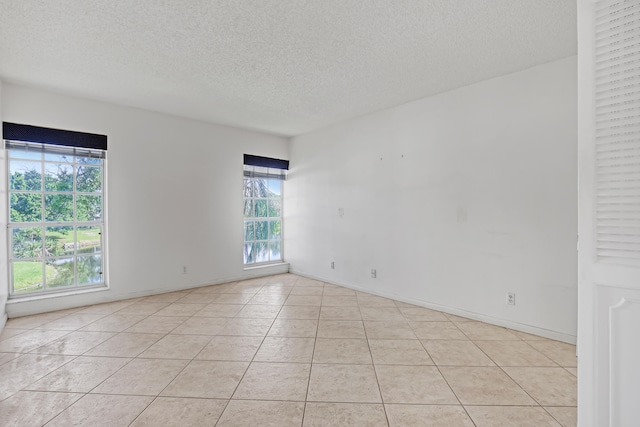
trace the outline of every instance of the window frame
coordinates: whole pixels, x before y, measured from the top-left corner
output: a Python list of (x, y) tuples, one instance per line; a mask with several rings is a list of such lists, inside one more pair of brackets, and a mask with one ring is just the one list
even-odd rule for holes
[[(8, 299), (17, 299), (51, 295), (57, 295), (99, 288), (108, 288), (107, 259), (107, 165), (106, 150), (34, 143), (4, 138), (2, 142), (5, 153), (6, 178), (7, 258)], [(26, 222), (11, 221), (11, 194), (40, 194), (40, 221)], [(16, 262), (38, 262), (42, 264), (42, 274), (41, 289), (27, 292), (16, 292), (14, 280), (14, 268)], [(40, 190), (11, 190), (11, 164), (12, 160), (34, 163), (40, 175)], [(14, 229), (40, 229), (40, 255), (35, 257), (14, 258)], [(73, 250), (72, 254), (47, 255), (47, 234), (52, 232), (47, 229), (59, 227), (71, 227), (73, 235)], [(45, 200), (48, 195), (70, 195), (72, 206), (72, 221), (47, 221)], [(73, 265), (73, 284), (51, 287), (47, 286), (47, 273), (48, 261), (72, 259)], [(69, 165), (72, 170), (72, 186), (70, 191), (48, 191), (46, 181), (47, 165)], [(77, 191), (77, 174), (79, 167), (92, 167), (101, 169), (101, 188), (99, 192)], [(78, 196), (101, 196), (101, 215), (99, 220), (79, 221), (77, 217)], [(79, 259), (94, 257), (100, 255), (100, 282), (79, 284)], [(84, 254), (79, 251), (78, 232), (85, 227), (98, 227), (100, 249), (98, 253), (91, 252)], [(29, 148), (21, 149), (20, 145), (27, 147), (34, 147), (33, 151), (39, 153), (39, 159), (15, 157), (11, 152), (29, 151)], [(78, 157), (95, 157), (86, 153), (99, 152), (100, 164), (78, 163)], [(47, 159), (47, 154), (71, 156), (71, 161)]]
[[(285, 258), (284, 253), (284, 223), (283, 219), (284, 181), (282, 173), (274, 174), (269, 177), (267, 173), (261, 173), (256, 171), (265, 169), (258, 166), (250, 165), (245, 164), (243, 172), (243, 209), (242, 213), (243, 225), (242, 230), (243, 236), (242, 243), (243, 251), (242, 260), (244, 269), (283, 263)], [(269, 259), (265, 261), (246, 262), (246, 244), (251, 242), (254, 246), (258, 243), (267, 243), (267, 252)], [(252, 195), (247, 196), (245, 192), (247, 186), (246, 182), (248, 179), (265, 180), (267, 187), (267, 197), (256, 197)], [(255, 216), (255, 210), (253, 216), (245, 216), (246, 203), (248, 199), (253, 202), (263, 200), (267, 201), (267, 216), (262, 217)], [(262, 239), (258, 240), (255, 225), (258, 222), (267, 222), (267, 240)], [(269, 197), (269, 181), (280, 181), (280, 192), (279, 197)], [(269, 216), (269, 200), (275, 200), (277, 199), (280, 205), (280, 216)], [(280, 224), (280, 232), (278, 241), (271, 239), (271, 223), (278, 220)], [(279, 258), (271, 259), (271, 242), (279, 242)], [(251, 221), (254, 225), (253, 240), (246, 240), (246, 224)], [(256, 172), (258, 176), (247, 176), (247, 172)], [(255, 209), (255, 203), (252, 203), (253, 209)]]

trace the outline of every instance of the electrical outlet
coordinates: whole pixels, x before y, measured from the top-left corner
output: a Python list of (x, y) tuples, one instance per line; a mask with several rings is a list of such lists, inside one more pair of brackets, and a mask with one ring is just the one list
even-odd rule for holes
[(376, 269), (371, 269), (371, 276), (372, 278), (376, 278), (377, 277), (377, 273)]
[(506, 303), (509, 305), (515, 305), (516, 303), (516, 297), (515, 293), (511, 292), (508, 292), (506, 295)]
[(185, 265), (183, 266), (182, 267), (182, 274), (187, 274), (187, 266)]
[(333, 260), (331, 263), (331, 269), (335, 269), (335, 263)]

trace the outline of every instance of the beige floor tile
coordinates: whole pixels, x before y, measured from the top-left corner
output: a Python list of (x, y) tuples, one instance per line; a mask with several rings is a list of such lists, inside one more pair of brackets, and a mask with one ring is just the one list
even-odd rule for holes
[(540, 407), (502, 406), (466, 406), (467, 411), (475, 423), (477, 427), (509, 427), (513, 426), (524, 427), (558, 427), (560, 426), (553, 417)]
[(284, 337), (315, 337), (317, 331), (318, 321), (314, 319), (276, 319), (272, 325), (270, 330), (267, 336)]
[(318, 319), (320, 314), (320, 306), (283, 306), (277, 318), (280, 319)]
[(120, 333), (95, 347), (84, 355), (91, 356), (126, 357), (135, 357), (162, 338), (163, 334)]
[(104, 314), (72, 314), (46, 323), (34, 329), (46, 330), (50, 330), (71, 331), (76, 330), (104, 317)]
[(320, 310), (320, 320), (350, 320), (361, 321), (362, 318), (359, 307), (345, 307), (323, 306)]
[(284, 274), (279, 274), (268, 277), (266, 284), (280, 284), (293, 286), (296, 282), (300, 276), (290, 273), (282, 273)]
[(141, 300), (143, 302), (149, 302), (153, 303), (157, 302), (168, 303), (173, 303), (179, 300), (190, 293), (188, 292), (171, 292), (169, 293), (164, 293), (150, 296), (146, 297)]
[(243, 376), (249, 364), (245, 362), (215, 361), (199, 361), (191, 361), (188, 366), (177, 376), (161, 394), (164, 396), (181, 397), (206, 398), (219, 398), (226, 399), (230, 398)]
[(463, 405), (534, 405), (537, 403), (528, 395), (507, 375), (499, 367), (441, 367), (440, 371)]
[(217, 299), (217, 295), (215, 294), (191, 293), (186, 294), (176, 301), (175, 302), (182, 304), (194, 303), (199, 304), (207, 304), (211, 303)]
[(150, 315), (157, 313), (160, 310), (169, 305), (169, 303), (163, 303), (165, 302), (157, 303), (137, 302), (127, 306), (116, 312), (122, 314)]
[(298, 278), (295, 283), (295, 286), (320, 286), (325, 284), (321, 281), (309, 278), (303, 277), (298, 276)]
[(339, 306), (343, 307), (346, 306), (357, 307), (358, 303), (357, 299), (355, 295), (323, 295), (322, 300), (322, 306)]
[(22, 353), (0, 353), (0, 365), (2, 365), (22, 355)]
[(460, 316), (455, 315), (447, 313), (444, 313), (445, 315), (450, 321), (455, 322), (464, 322), (473, 321), (475, 320), (466, 317)]
[(509, 329), (509, 331), (517, 336), (521, 339), (527, 341), (545, 341), (549, 339), (547, 338), (536, 335), (523, 332)]
[(379, 391), (375, 372), (372, 365), (350, 365), (328, 364), (314, 364), (312, 368), (307, 399), (309, 401), (337, 402), (352, 403), (381, 403), (381, 397)]
[(360, 292), (357, 293), (358, 300), (360, 307), (396, 307), (395, 302), (391, 299), (386, 298), (372, 295)]
[(273, 305), (280, 306), (284, 304), (287, 298), (287, 295), (277, 294), (255, 294), (247, 304), (254, 305)]
[(573, 375), (577, 377), (577, 368), (575, 368), (565, 367), (566, 370)]
[(46, 355), (26, 354), (12, 360), (0, 366), (0, 401), (19, 391), (30, 384), (53, 371), (63, 365), (73, 360), (74, 356), (52, 355)]
[(365, 331), (366, 329), (367, 338), (372, 339), (417, 339), (411, 327), (407, 322), (383, 321), (364, 321)]
[(10, 329), (30, 329), (35, 328), (44, 324), (51, 321), (58, 319), (65, 315), (57, 313), (53, 313), (47, 313), (41, 314), (8, 319), (6, 323), (5, 328)]
[(159, 316), (191, 316), (195, 314), (206, 306), (206, 304), (187, 304), (173, 303), (163, 308), (156, 313)]
[(266, 285), (259, 290), (255, 295), (275, 295), (288, 296), (293, 288), (292, 286), (286, 286), (273, 284), (271, 285)]
[(350, 339), (318, 338), (315, 345), (315, 349), (313, 353), (313, 363), (320, 363), (327, 364), (331, 363), (346, 364), (371, 364), (372, 360), (367, 339)]
[(231, 400), (225, 410), (216, 427), (241, 427), (250, 426), (273, 427), (298, 427), (301, 425), (304, 411), (304, 402), (293, 402), (238, 400)]
[(198, 293), (203, 294), (218, 294), (223, 293), (228, 290), (232, 288), (233, 282), (228, 283), (215, 285), (204, 286), (193, 288), (191, 293), (194, 294)]
[(118, 301), (100, 304), (89, 306), (78, 311), (77, 314), (102, 314), (106, 315), (115, 313), (115, 312), (124, 308), (134, 303), (134, 301), (124, 300), (126, 301)]
[(562, 427), (577, 427), (577, 407), (545, 407), (546, 410), (559, 422)]
[(191, 360), (208, 344), (212, 337), (211, 336), (189, 335), (166, 335), (138, 356), (141, 358), (179, 359), (186, 359)]
[(92, 393), (107, 394), (148, 395), (156, 396), (181, 372), (188, 362), (184, 360), (140, 359), (134, 359), (121, 369), (101, 384), (91, 391)]
[(0, 342), (0, 352), (11, 352), (26, 353), (32, 351), (41, 346), (45, 345), (71, 332), (68, 331), (31, 330), (11, 337)]
[(227, 336), (214, 336), (209, 343), (196, 357), (197, 360), (243, 361), (251, 361), (255, 355), (263, 340), (263, 337)]
[(88, 332), (76, 331), (65, 335), (62, 337), (50, 343), (36, 349), (32, 352), (46, 354), (80, 355), (90, 350), (101, 343), (117, 334), (109, 332)]
[(218, 335), (252, 336), (258, 336), (265, 337), (274, 321), (271, 319), (255, 319), (235, 318), (233, 319), (229, 319), (225, 326), (220, 329)]
[(469, 341), (441, 340), (423, 340), (422, 342), (429, 354), (432, 358), (436, 365), (443, 366), (495, 366), (494, 362), (481, 351), (473, 342)]
[(57, 427), (80, 426), (102, 427), (125, 426), (132, 422), (149, 404), (153, 399), (152, 397), (142, 396), (93, 395), (89, 394), (84, 396), (60, 414), (49, 423), (46, 427)]
[(520, 386), (543, 406), (577, 406), (577, 382), (575, 377), (562, 368), (544, 367), (506, 367), (504, 369), (510, 377), (514, 379)]
[(370, 349), (374, 364), (405, 365), (432, 365), (434, 364), (422, 345), (419, 340), (380, 340), (370, 339), (369, 342)]
[(363, 321), (321, 320), (320, 320), (318, 324), (317, 338), (366, 338)]
[(296, 295), (317, 296), (322, 296), (324, 288), (321, 286), (308, 286), (306, 287), (294, 287), (291, 291), (289, 295)]
[(154, 427), (158, 426), (169, 427), (198, 426), (213, 426), (217, 422), (227, 403), (225, 400), (182, 398), (157, 397), (131, 425), (131, 427)]
[(447, 322), (450, 320), (443, 313), (438, 311), (425, 308), (401, 308), (400, 310), (406, 319), (410, 321), (428, 321), (443, 322)]
[(363, 320), (386, 321), (400, 321), (404, 322), (405, 318), (397, 307), (380, 307), (372, 306), (374, 307), (365, 306), (360, 308), (361, 315)]
[(284, 305), (308, 306), (320, 306), (322, 303), (322, 297), (317, 295), (289, 295)]
[(324, 291), (323, 295), (334, 296), (356, 296), (356, 292), (354, 290), (338, 286), (325, 284), (327, 285), (324, 286)]
[(563, 367), (577, 367), (576, 348), (577, 346), (557, 341), (549, 340), (543, 341), (527, 341), (530, 345)]
[(0, 425), (7, 426), (40, 426), (45, 424), (76, 401), (82, 397), (82, 394), (21, 391), (0, 403)]
[(545, 356), (523, 341), (518, 342), (514, 341), (475, 341), (475, 344), (487, 354), (494, 362), (500, 366), (557, 366), (553, 361)]
[(253, 362), (250, 366), (233, 396), (234, 399), (274, 400), (293, 401), (304, 401), (307, 391), (309, 379), (309, 374), (311, 365), (307, 364)]
[(386, 403), (419, 404), (457, 404), (458, 400), (436, 367), (430, 366), (410, 366), (376, 365), (375, 368), (383, 400)]
[(223, 304), (242, 305), (246, 304), (253, 298), (253, 294), (232, 293), (228, 294), (224, 293), (225, 294), (218, 294), (217, 298), (211, 303), (218, 304)]
[(472, 340), (520, 340), (517, 336), (505, 328), (480, 322), (460, 322), (455, 325)]
[(13, 329), (5, 327), (0, 332), (0, 341), (2, 341), (12, 337), (15, 336), (19, 335), (25, 332), (27, 332), (31, 329)]
[(193, 316), (200, 317), (233, 317), (237, 315), (244, 306), (245, 305), (239, 304), (207, 304), (204, 308), (195, 314)]
[(349, 427), (353, 426), (372, 427), (387, 427), (387, 421), (383, 405), (379, 404), (345, 403), (321, 403), (307, 402), (305, 410), (303, 427)]
[(169, 333), (189, 318), (187, 317), (177, 317), (171, 316), (171, 317), (151, 315), (143, 320), (128, 328), (125, 332), (136, 333), (159, 333), (164, 334)]
[(458, 405), (414, 405), (392, 404), (386, 404), (385, 407), (389, 422), (389, 427), (420, 427), (424, 426), (435, 427), (474, 427), (473, 423), (462, 406)]
[(224, 318), (200, 317), (191, 317), (184, 321), (171, 332), (173, 334), (196, 335), (218, 335), (224, 328), (224, 326), (232, 319)]
[(423, 308), (423, 307), (413, 304), (408, 303), (401, 301), (394, 300), (396, 307), (401, 308)]
[(97, 386), (127, 364), (132, 359), (128, 358), (94, 357), (80, 356), (50, 373), (26, 388), (30, 390), (72, 392), (87, 393)]
[(410, 321), (409, 323), (417, 337), (422, 340), (468, 340), (468, 338), (454, 323), (448, 322), (420, 322)]
[(247, 305), (242, 309), (240, 311), (237, 316), (239, 318), (267, 319), (275, 319), (277, 316), (281, 308), (280, 306), (268, 305), (259, 305)]
[(263, 342), (254, 359), (255, 361), (270, 362), (310, 363), (313, 355), (314, 345), (314, 338), (296, 338), (274, 337), (266, 337)]
[(82, 331), (91, 331), (114, 332), (121, 332), (148, 317), (145, 315), (123, 314), (115, 313), (102, 318), (80, 329)]

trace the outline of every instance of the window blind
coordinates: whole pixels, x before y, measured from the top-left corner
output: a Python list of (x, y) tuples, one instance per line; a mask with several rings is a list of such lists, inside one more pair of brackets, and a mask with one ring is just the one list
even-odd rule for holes
[(286, 180), (286, 172), (289, 167), (289, 161), (278, 159), (244, 154), (244, 176), (250, 178), (256, 178), (273, 179)]

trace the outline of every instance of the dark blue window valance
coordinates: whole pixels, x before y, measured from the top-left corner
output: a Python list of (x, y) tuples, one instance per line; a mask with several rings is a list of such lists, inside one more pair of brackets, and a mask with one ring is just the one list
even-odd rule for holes
[(34, 126), (7, 122), (3, 122), (3, 139), (13, 141), (17, 141), (38, 143), (48, 145), (54, 145), (107, 151), (107, 136), (103, 135), (57, 129)]

